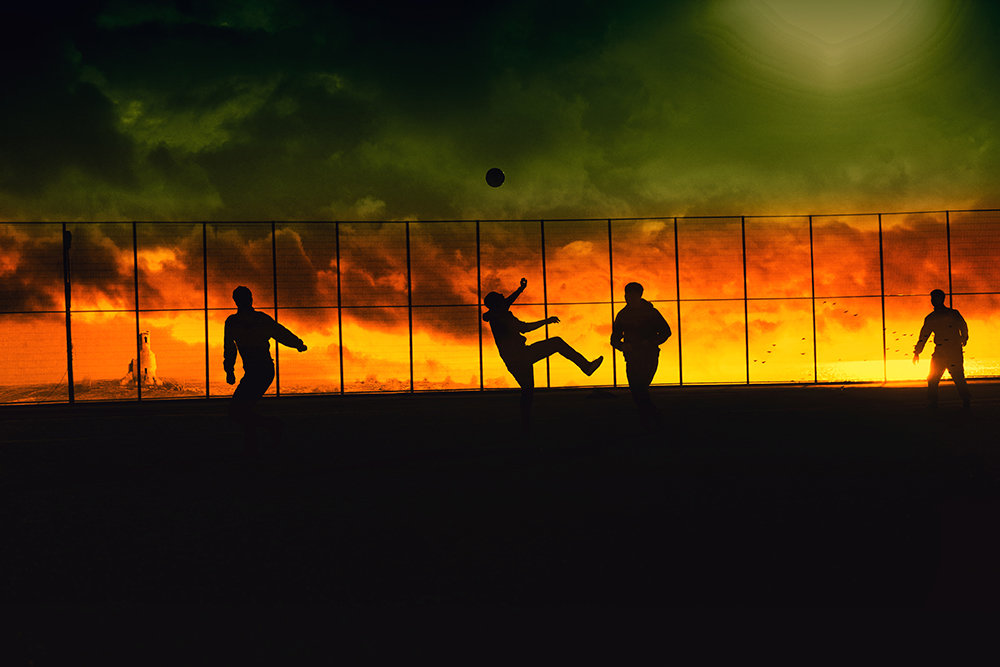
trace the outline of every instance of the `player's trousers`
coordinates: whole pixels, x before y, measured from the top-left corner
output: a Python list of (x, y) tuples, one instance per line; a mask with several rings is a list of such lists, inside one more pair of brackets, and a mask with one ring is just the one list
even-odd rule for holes
[(658, 367), (658, 350), (657, 353), (640, 355), (633, 353), (626, 361), (626, 375), (631, 394), (639, 412), (640, 421), (645, 425), (658, 418), (658, 414), (652, 401), (649, 389)]
[(239, 421), (245, 421), (253, 414), (254, 408), (258, 400), (263, 397), (273, 381), (275, 376), (275, 368), (272, 360), (267, 363), (244, 364), (244, 374), (234, 392), (230, 409), (231, 416)]
[(500, 355), (507, 368), (521, 388), (521, 409), (522, 425), (525, 429), (530, 419), (531, 404), (533, 400), (534, 380), (533, 366), (536, 362), (558, 353), (574, 363), (583, 371), (589, 361), (560, 337), (553, 337), (514, 350)]
[(962, 354), (943, 354), (936, 352), (932, 355), (928, 382), (928, 399), (930, 403), (936, 404), (938, 395), (938, 386), (946, 369), (955, 384), (961, 398), (967, 403), (970, 399), (970, 392), (964, 372), (964, 360)]

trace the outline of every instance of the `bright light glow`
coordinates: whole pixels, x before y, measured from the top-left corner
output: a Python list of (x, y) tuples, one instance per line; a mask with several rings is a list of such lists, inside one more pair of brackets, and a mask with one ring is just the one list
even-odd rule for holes
[(833, 2), (822, 0), (719, 0), (710, 16), (714, 26), (725, 30), (724, 39), (737, 53), (737, 59), (761, 73), (790, 78), (798, 85), (843, 90), (906, 76), (913, 77), (934, 53), (951, 39), (950, 27), (961, 10), (953, 4), (936, 0), (840, 0)]
[(908, 2), (904, 0), (840, 0), (833, 2), (818, 0), (761, 0), (761, 4), (770, 9), (774, 16), (789, 29), (798, 30), (818, 38), (824, 43), (835, 47), (850, 40), (863, 39), (871, 34), (884, 32), (900, 20), (901, 15), (912, 9), (924, 9), (932, 3)]

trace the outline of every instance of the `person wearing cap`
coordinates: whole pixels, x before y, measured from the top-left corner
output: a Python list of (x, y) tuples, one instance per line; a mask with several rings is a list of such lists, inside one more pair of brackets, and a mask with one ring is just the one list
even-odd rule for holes
[(500, 356), (508, 370), (521, 388), (521, 418), (522, 428), (526, 433), (529, 429), (534, 385), (533, 364), (556, 353), (560, 354), (577, 365), (589, 377), (602, 364), (603, 355), (590, 362), (560, 337), (549, 338), (528, 345), (524, 334), (535, 330), (547, 324), (560, 323), (559, 318), (554, 316), (543, 320), (527, 323), (516, 318), (510, 311), (510, 307), (527, 286), (527, 280), (522, 277), (519, 287), (507, 297), (497, 292), (490, 292), (484, 298), (484, 304), (488, 310), (481, 318), (489, 324)]
[(971, 403), (971, 397), (964, 371), (964, 355), (963, 350), (969, 339), (968, 325), (958, 310), (945, 306), (946, 293), (942, 290), (936, 289), (929, 293), (934, 310), (926, 316), (914, 349), (913, 364), (917, 363), (929, 337), (933, 333), (935, 346), (931, 359), (930, 370), (927, 380), (928, 384), (928, 407), (936, 407), (938, 399), (938, 386), (945, 370), (949, 372), (963, 402), (963, 407), (968, 408)]
[(279, 439), (281, 427), (280, 419), (260, 417), (255, 410), (256, 403), (268, 389), (275, 377), (275, 367), (270, 352), (270, 339), (304, 353), (307, 347), (302, 340), (265, 313), (254, 309), (252, 291), (244, 286), (237, 286), (232, 294), (238, 312), (227, 317), (224, 327), (224, 355), (223, 366), (226, 373), (226, 381), (230, 386), (236, 383), (234, 370), (237, 351), (242, 359), (244, 374), (234, 392), (229, 415), (243, 426), (247, 453), (257, 452), (256, 427), (260, 426), (271, 431), (275, 440)]
[(642, 298), (643, 286), (636, 282), (629, 282), (624, 289), (626, 305), (619, 311), (614, 320), (610, 342), (613, 348), (622, 351), (626, 364), (626, 375), (631, 393), (638, 410), (641, 425), (646, 429), (654, 422), (659, 423), (659, 415), (651, 399), (649, 388), (658, 366), (659, 345), (665, 342), (671, 334), (669, 325), (653, 304)]

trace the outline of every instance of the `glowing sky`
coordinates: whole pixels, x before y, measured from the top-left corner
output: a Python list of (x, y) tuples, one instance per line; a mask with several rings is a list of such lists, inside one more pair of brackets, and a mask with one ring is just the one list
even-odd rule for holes
[[(4, 104), (0, 105), (0, 220), (468, 219), (822, 213), (998, 207), (1000, 103), (1000, 11), (995, 3), (934, 0), (714, 0), (683, 2), (496, 1), (490, 3), (226, 1), (94, 1), (56, 8), (49, 2), (5, 8), (0, 44)], [(498, 190), (487, 187), (483, 174), (494, 165), (504, 169), (508, 181)]]
[[(487, 222), (477, 223), (291, 223), (260, 224), (138, 223), (132, 223), (67, 224), (71, 234), (73, 369), (79, 383), (121, 379), (134, 352), (136, 330), (148, 331), (161, 377), (196, 393), (210, 394), (229, 395), (222, 371), (223, 321), (233, 310), (231, 289), (240, 283), (252, 288), (255, 306), (275, 316), (310, 345), (305, 355), (282, 349), (279, 375), (283, 392), (402, 390), (512, 386), (485, 325), (480, 374), (480, 295), (495, 289), (508, 294), (523, 275), (529, 284), (513, 311), (526, 322), (555, 315), (562, 321), (528, 335), (530, 342), (557, 334), (591, 359), (603, 353), (609, 361), (589, 378), (563, 358), (536, 366), (537, 383), (556, 386), (624, 383), (622, 362), (609, 348), (610, 326), (627, 282), (640, 280), (675, 332), (663, 347), (656, 383), (775, 382), (919, 380), (928, 366), (910, 363), (915, 338), (929, 307), (929, 290), (951, 285), (954, 303), (970, 325), (965, 367), (970, 376), (1000, 376), (1000, 340), (992, 334), (1000, 325), (1000, 212), (968, 213), (764, 218), (679, 219), (675, 220), (555, 221), (541, 222)], [(0, 388), (27, 385), (63, 386), (66, 355), (60, 224), (0, 223)], [(38, 395), (6, 394), (0, 400), (34, 400)]]
[[(65, 352), (61, 274), (61, 226), (11, 224), (44, 221), (189, 221), (139, 226), (134, 280), (131, 225), (72, 225), (75, 378), (114, 379), (123, 375), (135, 344), (135, 282), (139, 283), (139, 326), (150, 331), (164, 376), (204, 386), (207, 362), (211, 392), (222, 394), (221, 329), (234, 284), (250, 284), (261, 309), (274, 309), (271, 253), (274, 248), (280, 319), (310, 343), (308, 354), (282, 353), (283, 390), (361, 389), (409, 387), (412, 355), (414, 382), (453, 387), (504, 386), (511, 382), (486, 333), (480, 378), (478, 293), (512, 289), (523, 275), (532, 285), (517, 313), (526, 320), (543, 318), (542, 285), (561, 324), (551, 330), (591, 356), (607, 354), (610, 321), (624, 281), (641, 279), (674, 328), (657, 381), (707, 382), (920, 379), (908, 357), (932, 288), (946, 286), (950, 258), (956, 304), (970, 321), (969, 370), (982, 375), (1000, 373), (1000, 344), (980, 334), (1000, 326), (997, 216), (951, 214), (952, 257), (945, 256), (945, 214), (883, 216), (885, 276), (879, 273), (877, 216), (837, 217), (836, 213), (999, 209), (1000, 4), (933, 0), (500, 1), (491, 3), (96, 0), (5, 8), (0, 34), (0, 385), (64, 382)], [(525, 223), (483, 223), (478, 267), (473, 225), (411, 225), (412, 286), (407, 284), (404, 226), (341, 224), (338, 264), (331, 226), (294, 225), (291, 220), (404, 220), (531, 220)], [(787, 216), (832, 214), (814, 221), (815, 277), (811, 276), (807, 218), (746, 218), (746, 267), (740, 218), (679, 221), (675, 236), (672, 216)], [(584, 382), (576, 369), (555, 359), (549, 369), (553, 385)], [(278, 220), (273, 244), (269, 226), (209, 225), (203, 248), (201, 221)], [(615, 221), (611, 248), (606, 224), (579, 219), (668, 216), (668, 220)], [(483, 176), (494, 165), (507, 173), (502, 188), (489, 188)], [(612, 383), (615, 369), (607, 364), (591, 382)], [(544, 281), (538, 221), (546, 223)]]

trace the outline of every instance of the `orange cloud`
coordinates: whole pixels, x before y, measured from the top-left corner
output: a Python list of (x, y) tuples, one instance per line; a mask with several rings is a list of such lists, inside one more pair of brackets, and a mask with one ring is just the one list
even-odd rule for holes
[[(948, 226), (952, 227), (951, 270), (955, 302), (973, 329), (968, 354), (971, 374), (998, 372), (1000, 351), (986, 332), (995, 328), (1000, 275), (995, 260), (1000, 243), (1000, 218), (995, 214), (883, 215), (881, 268), (878, 216), (814, 216), (810, 257), (809, 218), (680, 219), (617, 221), (604, 221), (556, 221), (544, 223), (544, 274), (540, 222), (480, 222), (478, 250), (475, 222), (410, 223), (409, 258), (405, 225), (343, 222), (337, 223), (283, 223), (259, 224), (138, 223), (134, 256), (131, 224), (72, 224), (74, 361), (80, 378), (113, 378), (122, 375), (135, 347), (135, 262), (138, 267), (140, 327), (150, 332), (163, 376), (205, 385), (205, 279), (208, 275), (208, 369), (212, 393), (228, 393), (221, 374), (221, 323), (232, 310), (231, 289), (241, 283), (253, 289), (256, 306), (274, 315), (275, 284), (279, 305), (276, 316), (311, 346), (307, 355), (281, 349), (282, 381), (289, 391), (340, 390), (341, 356), (346, 390), (409, 389), (411, 340), (414, 384), (427, 387), (471, 387), (479, 385), (481, 330), (484, 386), (511, 385), (480, 316), (479, 296), (493, 290), (510, 293), (523, 275), (530, 283), (514, 309), (524, 321), (544, 318), (543, 292), (548, 294), (548, 313), (563, 320), (548, 328), (589, 357), (610, 356), (610, 324), (626, 282), (639, 281), (675, 330), (664, 349), (656, 382), (685, 382), (771, 381), (849, 380), (918, 379), (925, 369), (908, 366), (915, 334), (930, 307), (926, 294), (934, 287), (948, 288)], [(62, 350), (63, 364), (44, 362), (33, 373), (21, 354), (2, 357), (0, 384), (54, 380), (64, 364), (61, 225), (0, 224), (0, 312), (55, 311), (55, 316), (0, 314), (0, 333), (6, 341), (46, 338), (36, 349)], [(612, 384), (616, 379), (610, 364), (591, 379), (557, 357), (547, 364), (553, 384)], [(678, 263), (682, 303), (676, 304)], [(750, 301), (744, 305), (744, 272)], [(338, 310), (338, 279), (344, 308)], [(878, 296), (884, 279), (887, 297)], [(815, 282), (816, 301), (808, 300)]]

